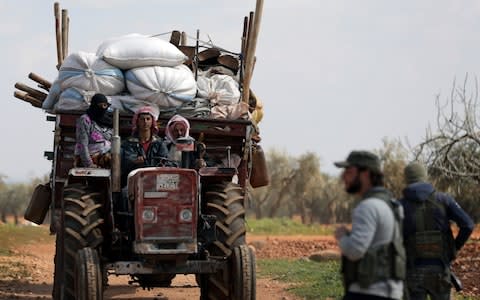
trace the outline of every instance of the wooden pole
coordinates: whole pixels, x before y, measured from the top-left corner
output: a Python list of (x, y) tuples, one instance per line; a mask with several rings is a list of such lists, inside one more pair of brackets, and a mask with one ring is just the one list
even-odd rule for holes
[(62, 20), (61, 24), (62, 42), (62, 61), (64, 60), (67, 55), (67, 42), (68, 42), (67, 38), (68, 32), (67, 34), (68, 12), (66, 9), (62, 9)]
[[(248, 21), (248, 25), (246, 38), (245, 51), (245, 62), (244, 67), (246, 67), (246, 63), (248, 55), (249, 44), (251, 43), (252, 29), (253, 28), (254, 12), (250, 12)], [(248, 70), (244, 70), (244, 74), (248, 74)]]
[(239, 75), (240, 81), (239, 79), (240, 85), (240, 90), (243, 91), (244, 75), (244, 71), (246, 52), (246, 43), (248, 27), (248, 17), (246, 16), (245, 15), (244, 20), (243, 29), (241, 43), (241, 55), (240, 66)]
[(194, 67), (195, 81), (198, 79), (198, 69), (199, 61), (198, 57), (199, 49), (199, 36), (200, 34), (198, 29), (197, 28), (196, 36), (196, 40), (195, 53), (192, 66)]
[(69, 53), (69, 29), (70, 19), (71, 18), (67, 17), (66, 34), (66, 35), (65, 48), (66, 46), (65, 53), (67, 57)]
[(26, 93), (17, 91), (14, 92), (14, 97), (15, 97), (29, 103), (33, 106), (41, 108), (42, 106), (42, 102), (39, 100), (32, 97)]
[(32, 88), (22, 83), (18, 83), (18, 81), (15, 85), (15, 88), (20, 89), (18, 90), (24, 91), (31, 95), (33, 97), (41, 101), (45, 100), (45, 99), (47, 96), (47, 94)]
[(182, 45), (186, 46), (187, 44), (187, 37), (186, 32), (182, 31), (181, 36), (181, 45)]
[(39, 84), (47, 89), (47, 91), (51, 88), (52, 84), (52, 83), (43, 78), (37, 74), (36, 74), (32, 72), (30, 73), (29, 73), (28, 77)]
[(57, 69), (59, 69), (63, 61), (62, 39), (61, 30), (61, 29), (60, 6), (58, 2), (55, 2), (54, 5), (55, 24), (56, 36), (57, 56)]
[(246, 50), (246, 48), (247, 33), (248, 27), (248, 18), (246, 15), (244, 18), (243, 30), (242, 34), (241, 47), (241, 52), (244, 57)]
[(252, 77), (253, 66), (254, 60), (257, 41), (260, 27), (261, 19), (263, 8), (263, 0), (257, 0), (256, 5), (254, 16), (254, 20), (252, 26), (249, 26), (249, 33), (247, 41), (247, 56), (246, 61), (244, 82), (243, 89), (243, 94), (242, 101), (248, 103), (249, 99), (250, 82)]

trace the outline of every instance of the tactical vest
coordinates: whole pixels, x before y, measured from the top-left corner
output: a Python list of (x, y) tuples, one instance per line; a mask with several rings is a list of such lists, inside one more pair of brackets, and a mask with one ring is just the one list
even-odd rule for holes
[(369, 248), (363, 257), (357, 261), (352, 261), (342, 255), (342, 270), (345, 287), (347, 290), (349, 285), (355, 282), (359, 284), (361, 288), (367, 288), (372, 284), (379, 281), (384, 281), (389, 279), (404, 280), (406, 276), (406, 255), (403, 243), (402, 231), (403, 213), (399, 203), (392, 199), (387, 191), (376, 191), (372, 193), (368, 193), (365, 198), (373, 197), (385, 201), (392, 210), (395, 218), (394, 231), (393, 239), (390, 243)]
[(405, 242), (406, 248), (408, 255), (408, 262), (409, 266), (413, 266), (416, 259), (434, 259), (442, 261), (446, 267), (454, 257), (456, 253), (454, 240), (452, 232), (449, 225), (447, 231), (441, 231), (434, 218), (434, 210), (439, 211), (441, 220), (446, 220), (447, 218), (445, 205), (436, 201), (436, 193), (434, 192), (424, 201), (411, 201), (415, 208), (415, 232)]

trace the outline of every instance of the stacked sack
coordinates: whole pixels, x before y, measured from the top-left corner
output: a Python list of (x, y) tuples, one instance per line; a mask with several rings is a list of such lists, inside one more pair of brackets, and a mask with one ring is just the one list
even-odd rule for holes
[(43, 103), (42, 108), (52, 112), (68, 110), (84, 110), (89, 107), (90, 98), (97, 92), (107, 95), (115, 95), (120, 93), (125, 89), (124, 74), (119, 68), (109, 64), (98, 57), (94, 54), (80, 51), (80, 52), (69, 55), (59, 69), (59, 73), (58, 77), (54, 82), (47, 97)]
[(218, 49), (218, 54), (207, 61), (199, 60), (198, 78), (196, 82), (193, 72), (185, 63), (191, 62), (191, 57), (187, 57), (178, 47), (160, 38), (137, 34), (131, 34), (107, 40), (99, 46), (96, 53), (77, 52), (69, 55), (59, 69), (59, 73), (42, 108), (53, 113), (68, 111), (83, 111), (88, 108), (92, 96), (96, 93), (101, 93), (107, 96), (113, 108), (118, 108), (124, 112), (134, 112), (140, 107), (146, 105), (154, 106), (164, 113), (179, 113), (189, 117), (208, 117), (234, 119), (240, 118), (249, 119), (248, 105), (240, 101), (240, 93), (237, 73), (238, 69), (238, 60), (228, 55), (222, 56), (230, 59), (230, 64), (222, 64), (222, 58)]
[(183, 63), (187, 58), (177, 47), (161, 39), (138, 34), (131, 34), (126, 36), (110, 39), (101, 44), (96, 54), (83, 52), (74, 53), (68, 56), (60, 68), (58, 77), (53, 84), (49, 94), (42, 107), (50, 112), (56, 112), (82, 110), (88, 108), (91, 97), (96, 93), (101, 93), (107, 96), (113, 107), (130, 112), (143, 105), (153, 105), (163, 109), (178, 106), (193, 99), (196, 93), (196, 83), (192, 72)]

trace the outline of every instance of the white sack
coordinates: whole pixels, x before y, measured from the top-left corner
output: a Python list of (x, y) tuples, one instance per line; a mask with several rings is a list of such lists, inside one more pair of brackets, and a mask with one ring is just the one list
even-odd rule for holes
[(169, 67), (149, 67), (137, 68), (127, 71), (125, 75), (127, 87), (130, 92), (135, 98), (153, 103), (162, 108), (167, 108), (176, 107), (184, 103), (192, 100), (196, 94), (196, 83), (192, 71), (183, 64), (173, 68)]
[(213, 104), (228, 105), (234, 104), (238, 102), (240, 98), (240, 92), (238, 83), (235, 79), (228, 75), (222, 75), (218, 74), (210, 77), (207, 77), (203, 75), (198, 76), (197, 80), (198, 96), (202, 98), (209, 99)]
[(85, 111), (89, 107), (90, 101), (93, 96), (96, 92), (92, 91), (85, 91), (75, 88), (68, 88), (60, 94), (59, 98), (54, 107), (54, 112), (79, 111)]
[(137, 99), (130, 95), (115, 95), (108, 97), (112, 109), (118, 108), (120, 112), (130, 113), (134, 113), (138, 111), (141, 107), (148, 106), (152, 107), (157, 116), (159, 115), (159, 110), (157, 106), (149, 102)]
[(107, 95), (112, 95), (117, 94), (123, 91), (125, 87), (123, 72), (119, 69), (98, 58), (95, 54), (79, 51), (79, 52), (70, 54), (65, 60), (61, 66), (59, 71), (58, 80), (60, 82), (62, 91), (71, 88), (76, 88), (88, 91), (95, 91)]
[(97, 55), (109, 63), (120, 68), (125, 70), (147, 66), (157, 66), (172, 67), (180, 65), (189, 58), (174, 45), (166, 41), (156, 37), (152, 37), (136, 34), (131, 34), (125, 36), (114, 38), (106, 41), (97, 49)]
[(59, 83), (58, 79), (53, 82), (53, 83), (45, 100), (44, 100), (42, 104), (42, 108), (48, 111), (50, 111), (58, 100), (58, 98), (61, 92), (60, 81)]

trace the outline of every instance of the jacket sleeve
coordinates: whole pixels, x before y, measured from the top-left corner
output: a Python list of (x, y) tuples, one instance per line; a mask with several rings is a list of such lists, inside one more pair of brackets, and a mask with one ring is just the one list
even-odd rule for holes
[(138, 165), (133, 162), (138, 158), (139, 154), (138, 148), (138, 144), (132, 142), (126, 141), (122, 143), (121, 150), (121, 163), (122, 177), (126, 178), (131, 171), (135, 169), (144, 166), (142, 165)]
[(82, 116), (77, 120), (76, 129), (76, 152), (79, 156), (84, 167), (89, 167), (93, 165), (93, 164), (88, 147), (89, 143), (89, 132), (90, 124), (88, 119)]
[(468, 239), (473, 231), (474, 227), (474, 222), (470, 217), (452, 197), (446, 194), (442, 194), (443, 197), (446, 204), (448, 218), (456, 223), (459, 228), (459, 232), (455, 239), (455, 246), (457, 250), (461, 249)]
[(342, 254), (346, 256), (349, 260), (355, 261), (361, 259), (365, 254), (373, 240), (377, 224), (377, 220), (375, 212), (372, 206), (363, 202), (355, 208), (352, 214), (352, 230), (350, 234), (340, 239), (339, 244)]

